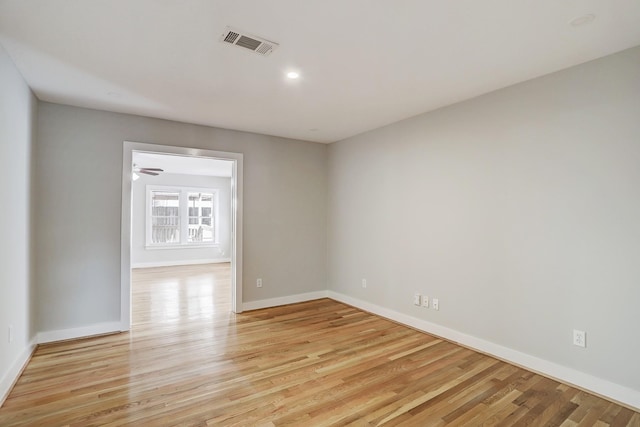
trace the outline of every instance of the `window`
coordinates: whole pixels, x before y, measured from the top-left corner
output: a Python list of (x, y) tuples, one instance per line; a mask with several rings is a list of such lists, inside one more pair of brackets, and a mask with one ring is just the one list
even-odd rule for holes
[(180, 192), (151, 191), (151, 242), (155, 244), (167, 244), (180, 243), (180, 223), (179, 202)]
[(205, 189), (181, 187), (147, 186), (147, 216), (146, 243), (148, 247), (189, 247), (212, 246), (217, 243), (217, 191), (213, 189)]
[(202, 193), (188, 192), (188, 213), (189, 217), (188, 238), (188, 242), (214, 242), (214, 231), (213, 202), (214, 194), (210, 192), (208, 193)]

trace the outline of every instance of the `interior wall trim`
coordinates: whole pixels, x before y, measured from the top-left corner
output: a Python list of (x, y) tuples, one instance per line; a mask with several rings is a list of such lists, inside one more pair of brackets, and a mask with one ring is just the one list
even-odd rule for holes
[(81, 327), (59, 330), (39, 332), (37, 335), (37, 344), (43, 344), (53, 342), (91, 337), (92, 336), (121, 332), (121, 322), (105, 322)]
[(593, 394), (640, 412), (640, 391), (632, 389), (556, 363), (543, 359), (466, 334), (453, 329), (449, 328), (346, 295), (329, 290), (326, 295), (332, 299), (402, 324), (439, 337), (471, 349), (491, 356)]
[(164, 267), (174, 266), (191, 265), (209, 264), (222, 263), (227, 263), (231, 262), (231, 258), (217, 258), (215, 259), (201, 259), (169, 261), (145, 262), (132, 263), (132, 268), (141, 268)]
[(0, 380), (0, 408), (2, 406), (17, 381), (28, 364), (37, 346), (36, 344), (36, 340), (34, 337), (27, 346), (14, 362), (10, 368)]
[(327, 297), (327, 291), (316, 291), (312, 292), (287, 296), (247, 302), (243, 302), (243, 311), (254, 310), (265, 308), (269, 308), (284, 305), (297, 303), (315, 300), (325, 298)]
[[(480, 352), (597, 395), (620, 404), (635, 411), (640, 411), (640, 391), (635, 390), (583, 372), (466, 334), (449, 328), (330, 290), (312, 292), (243, 303), (243, 310), (253, 310), (303, 302), (325, 298), (329, 298), (416, 329), (445, 339)], [(31, 358), (38, 344), (121, 332), (121, 322), (106, 322), (83, 327), (69, 329), (39, 332), (0, 381), (0, 407)]]

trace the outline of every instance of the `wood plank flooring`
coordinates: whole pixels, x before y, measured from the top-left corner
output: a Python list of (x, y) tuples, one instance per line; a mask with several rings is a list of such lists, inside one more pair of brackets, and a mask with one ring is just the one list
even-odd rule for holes
[(640, 426), (640, 414), (544, 377), (328, 299), (238, 314), (230, 313), (229, 264), (133, 270), (134, 325), (131, 332), (40, 346), (0, 411), (0, 426), (285, 426), (374, 426), (431, 426), (452, 425), (487, 426)]

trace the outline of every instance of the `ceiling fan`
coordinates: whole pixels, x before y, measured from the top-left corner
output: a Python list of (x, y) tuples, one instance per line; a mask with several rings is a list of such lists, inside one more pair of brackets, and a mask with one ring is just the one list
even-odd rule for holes
[(133, 167), (133, 173), (136, 174), (144, 174), (148, 175), (157, 176), (161, 173), (159, 172), (164, 172), (164, 170), (159, 168), (150, 168), (138, 167), (138, 166), (134, 164)]

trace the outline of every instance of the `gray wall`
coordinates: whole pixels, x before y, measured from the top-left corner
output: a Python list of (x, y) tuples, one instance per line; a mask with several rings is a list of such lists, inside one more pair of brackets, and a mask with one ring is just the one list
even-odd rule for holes
[[(20, 363), (21, 356), (29, 349), (29, 344), (35, 333), (31, 305), (30, 217), (31, 151), (35, 134), (35, 128), (37, 101), (1, 45), (0, 48), (0, 184), (0, 199), (2, 203), (0, 210), (0, 280), (0, 399), (2, 399), (5, 385), (13, 380), (10, 370)], [(8, 331), (10, 323), (13, 327), (13, 343), (8, 343)]]
[[(640, 48), (636, 48), (373, 131), (329, 146), (328, 259), (329, 288), (334, 291), (423, 319), (639, 390), (640, 260)], [(440, 312), (412, 306), (414, 291), (440, 298)], [(587, 331), (587, 349), (571, 346), (573, 328)], [(361, 278), (368, 278), (368, 289), (361, 288)]]
[[(157, 176), (139, 174), (140, 178), (132, 183), (132, 236), (131, 259), (133, 267), (143, 267), (156, 264), (175, 265), (192, 261), (230, 259), (231, 215), (231, 178), (163, 173)], [(206, 188), (218, 190), (218, 215), (216, 219), (218, 224), (218, 245), (212, 247), (177, 249), (163, 249), (146, 248), (146, 185), (161, 185)]]
[[(121, 177), (123, 140), (244, 153), (244, 184), (243, 299), (252, 301), (326, 289), (326, 170), (327, 146), (280, 138), (46, 103), (39, 103), (38, 140), (35, 149), (35, 234), (41, 237), (35, 249), (38, 263), (35, 270), (37, 289), (38, 331), (50, 331), (120, 320), (120, 245)], [(263, 277), (264, 286), (258, 289), (254, 286), (257, 277)]]

